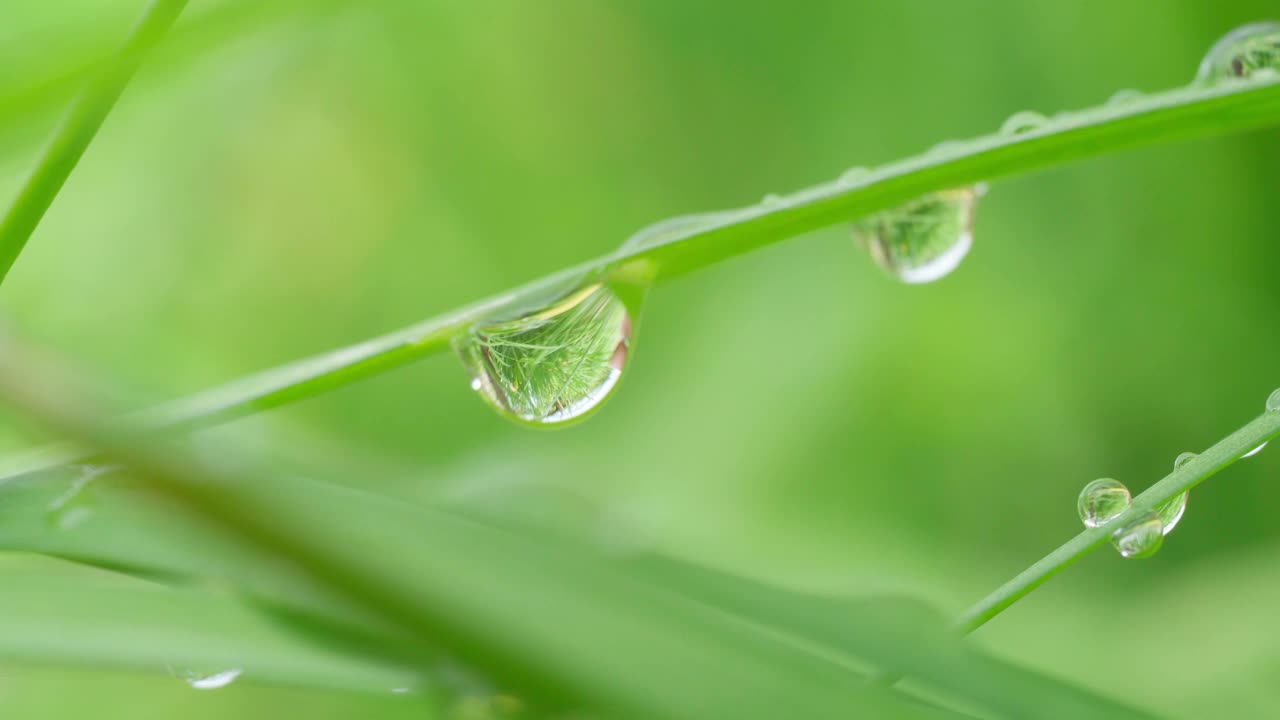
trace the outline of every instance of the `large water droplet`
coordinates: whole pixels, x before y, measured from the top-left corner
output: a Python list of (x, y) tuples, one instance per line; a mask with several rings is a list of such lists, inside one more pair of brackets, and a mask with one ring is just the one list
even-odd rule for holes
[(1014, 135), (1031, 131), (1039, 128), (1049, 122), (1048, 118), (1040, 113), (1032, 111), (1020, 111), (1010, 116), (1002, 125), (999, 131), (1000, 135)]
[(1265, 406), (1267, 412), (1280, 412), (1280, 389), (1276, 389), (1267, 399)]
[(1110, 478), (1101, 478), (1088, 483), (1079, 493), (1077, 506), (1079, 516), (1084, 525), (1091, 528), (1102, 526), (1125, 511), (1131, 503), (1131, 495), (1125, 484)]
[(207, 690), (225, 687), (233, 682), (242, 674), (242, 670), (237, 668), (214, 672), (202, 672), (188, 669), (181, 671), (182, 677), (187, 684), (194, 689)]
[(1265, 21), (1246, 25), (1232, 30), (1215, 43), (1206, 55), (1197, 71), (1196, 80), (1202, 83), (1212, 83), (1225, 80), (1254, 78), (1261, 79), (1280, 68), (1280, 23)]
[(915, 284), (935, 281), (949, 274), (960, 264), (972, 246), (972, 226), (976, 201), (981, 192), (977, 186), (930, 193), (893, 210), (881, 212), (854, 222), (852, 227), (855, 243), (868, 251), (878, 266), (904, 282)]
[(580, 418), (601, 404), (618, 382), (627, 360), (631, 335), (631, 321), (624, 303), (604, 285), (594, 284), (576, 291), (541, 310), (510, 320), (477, 324), (455, 341), (455, 349), (472, 378), (472, 387), (503, 415), (520, 421), (542, 425), (554, 425)]
[(1159, 516), (1154, 512), (1148, 512), (1114, 533), (1111, 540), (1112, 544), (1121, 555), (1126, 558), (1144, 558), (1153, 555), (1161, 546), (1164, 534)]

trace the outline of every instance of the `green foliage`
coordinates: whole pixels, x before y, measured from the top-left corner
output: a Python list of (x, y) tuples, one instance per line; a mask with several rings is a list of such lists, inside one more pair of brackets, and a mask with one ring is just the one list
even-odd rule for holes
[[(1134, 569), (1075, 598), (1078, 613), (1097, 609), (1161, 631), (1134, 642), (1052, 635), (1074, 610), (1032, 603), (1014, 619), (999, 660), (950, 635), (938, 613), (878, 585), (927, 577), (925, 595), (977, 591), (1056, 536), (1081, 478), (1150, 474), (1130, 464), (1224, 427), (1229, 377), (1196, 412), (1171, 412), (1170, 378), (1122, 362), (1078, 378), (1079, 350), (1143, 336), (1142, 358), (1165, 362), (1155, 340), (1124, 326), (1123, 316), (1177, 258), (1183, 208), (1241, 201), (1229, 229), (1248, 246), (1248, 173), (1193, 173), (1215, 181), (1151, 217), (1126, 201), (1121, 214), (1045, 176), (1047, 205), (994, 208), (989, 257), (953, 283), (903, 298), (871, 282), (846, 284), (839, 257), (796, 243), (659, 293), (633, 400), (572, 435), (527, 439), (476, 414), (455, 366), (436, 383), (390, 371), (458, 344), (466, 366), (552, 403), (496, 401), (500, 408), (537, 419), (589, 394), (618, 350), (620, 307), (604, 302), (606, 285), (636, 314), (645, 289), (808, 231), (887, 211), (931, 193), (1133, 147), (1272, 125), (1280, 114), (1280, 86), (1261, 75), (1256, 81), (1149, 95), (1005, 129), (748, 207), (674, 219), (643, 230), (616, 251), (436, 319), (139, 412), (104, 403), (121, 420), (105, 427), (73, 377), (10, 338), (0, 347), (2, 395), (21, 417), (39, 420), (68, 442), (10, 458), (0, 481), (0, 546), (106, 568), (90, 577), (55, 563), (9, 576), (0, 661), (163, 672), (163, 664), (246, 668), (245, 682), (357, 691), (365, 715), (396, 715), (389, 688), (406, 686), (416, 714), (461, 718), (588, 708), (611, 717), (987, 717), (1141, 717), (1131, 706), (1195, 713), (1158, 686), (1205, 687), (1193, 662), (1176, 677), (1124, 662), (1121, 674), (1089, 675), (1123, 650), (1165, 640), (1166, 621), (1126, 608), (1126, 578), (1152, 579), (1159, 570)], [(73, 183), (5, 290), (19, 320), (49, 338), (85, 322), (100, 335), (63, 344), (163, 395), (377, 331), (614, 245), (597, 240), (688, 204), (713, 205), (779, 177), (831, 177), (837, 170), (781, 141), (792, 133), (757, 133), (721, 147), (738, 170), (703, 183), (697, 171), (739, 127), (769, 127), (757, 112), (723, 121), (691, 91), (684, 102), (653, 102), (642, 78), (661, 78), (658, 64), (624, 66), (645, 137), (675, 137), (663, 117), (702, 138), (695, 153), (637, 151), (600, 160), (610, 182), (571, 180), (595, 159), (574, 118), (617, 102), (575, 72), (667, 52), (693, 89), (706, 46), (732, 57), (770, 57), (753, 42), (794, 30), (740, 8), (722, 33), (685, 39), (679, 31), (700, 8), (576, 9), (548, 35), (535, 9), (508, 7), (517, 35), (471, 11), (390, 3), (345, 10), (342, 2), (277, 6), (232, 2), (192, 18), (156, 56), (165, 99), (109, 126), (147, 137), (124, 154), (108, 132), (79, 197)], [(1009, 105), (982, 98), (984, 74), (907, 96), (898, 77), (877, 104), (877, 79), (789, 72), (828, 46), (810, 23), (776, 62), (792, 97), (748, 106), (803, 110), (807, 145), (839, 158), (906, 154), (899, 141), (999, 122), (965, 113)], [(82, 101), (0, 232), (14, 258), (111, 104)], [(174, 440), (156, 431), (200, 429), (282, 407), (376, 375), (378, 382), (288, 411), (284, 418), (328, 418), (339, 433), (292, 436), (278, 414), (236, 425), (272, 454), (296, 446), (304, 458), (287, 469), (255, 467), (243, 442)], [(1138, 496), (1117, 524), (1155, 510), (1280, 432), (1275, 413), (1256, 420)], [(972, 630), (1108, 539), (1115, 525), (1085, 531), (963, 614), (960, 629)], [(0, 128), (17, 133), (27, 111), (84, 79), (86, 50), (51, 59), (54, 72), (0, 88)], [(598, 550), (599, 541), (630, 543), (637, 524), (660, 545), (752, 568), (751, 575), (806, 577), (839, 590), (801, 591), (647, 553), (626, 559)], [(1108, 290), (1087, 335), (1037, 303), (1060, 274), (1087, 297), (1090, 278)], [(956, 65), (1015, 34), (931, 8), (919, 31), (971, 27)], [(1139, 368), (1164, 392), (1139, 403), (1140, 421), (1104, 415)], [(1071, 264), (1092, 236), (1128, 260), (1124, 276), (1096, 280), (1099, 266)], [(438, 472), (371, 459), (352, 448), (361, 433), (430, 461)], [(1184, 261), (1234, 317), (1245, 283), (1212, 283), (1213, 263)], [(841, 51), (903, 58), (897, 72), (910, 74), (915, 55), (841, 37)], [(592, 17), (590, 63), (574, 55), (574, 12)], [(348, 63), (303, 62), (317, 48), (379, 68), (360, 83)], [(1016, 103), (1083, 96), (1034, 74), (1036, 90)], [(1167, 86), (1170, 78), (1110, 62), (1106, 92), (1131, 72)], [(129, 472), (60, 466), (97, 455), (126, 462)], [(1057, 385), (1027, 389), (1034, 350)], [(1099, 694), (1025, 668), (1027, 664), (1086, 679)], [(126, 181), (131, 163), (158, 183), (149, 195)], [(642, 189), (645, 173), (671, 179), (668, 199)], [(841, 300), (821, 294), (827, 268), (840, 271)], [(226, 67), (234, 102), (209, 102)], [(897, 689), (865, 685), (885, 673), (909, 676)], [(1201, 349), (1225, 319), (1223, 312), (1195, 333)], [(1261, 534), (1238, 520), (1227, 530), (1237, 543)], [(1152, 30), (1149, 46), (1177, 58), (1177, 46)], [(188, 117), (178, 137), (154, 130), (174, 116)], [(111, 209), (124, 207), (141, 227), (125, 232)], [(454, 108), (469, 97), (490, 98), (484, 113)], [(680, 173), (655, 169), (665, 157), (689, 157)], [(1020, 417), (1012, 396), (1035, 398), (1036, 413)], [(273, 353), (240, 342), (243, 336), (280, 341)], [(394, 238), (405, 238), (414, 262), (395, 261)], [(1146, 169), (1147, 189), (1178, 175)], [(57, 270), (78, 263), (91, 271), (70, 281)], [(856, 109), (829, 90), (857, 87)], [(1079, 175), (1091, 187), (1108, 175), (1091, 166)], [(650, 22), (669, 48), (641, 41)], [(92, 237), (111, 238), (110, 253), (92, 254)], [(1045, 335), (1027, 338), (1017, 308)], [(1249, 695), (1223, 691), (1215, 711)], [(1106, 436), (1123, 437), (1124, 451), (1098, 446)], [(1241, 642), (1219, 654), (1249, 662)], [(473, 72), (439, 73), (463, 57)], [(953, 109), (922, 112), (917, 96)], [(326, 110), (305, 104), (337, 89)], [(337, 476), (348, 488), (296, 477)], [(1213, 528), (1210, 507), (1190, 527)], [(860, 116), (881, 130), (842, 126)], [(555, 305), (586, 290), (589, 302)]]

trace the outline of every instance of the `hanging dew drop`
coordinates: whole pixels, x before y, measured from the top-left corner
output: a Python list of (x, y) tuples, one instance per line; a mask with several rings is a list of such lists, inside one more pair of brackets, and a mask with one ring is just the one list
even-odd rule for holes
[(235, 668), (216, 672), (203, 672), (187, 669), (181, 672), (183, 679), (191, 688), (201, 690), (209, 690), (222, 688), (228, 686), (242, 674), (242, 669)]
[(580, 418), (599, 406), (617, 385), (628, 357), (631, 338), (631, 319), (623, 302), (606, 286), (594, 283), (560, 299), (542, 310), (505, 321), (477, 324), (455, 341), (455, 349), (472, 379), (472, 387), (501, 414), (517, 421), (544, 426), (558, 425)]
[(999, 131), (1001, 135), (1010, 136), (1032, 131), (1038, 129), (1049, 122), (1048, 118), (1041, 114), (1033, 111), (1020, 111), (1010, 116), (1002, 125)]
[(1267, 399), (1265, 406), (1266, 412), (1280, 412), (1280, 389), (1276, 389)]
[(1101, 478), (1091, 482), (1082, 489), (1078, 497), (1077, 507), (1079, 516), (1084, 525), (1091, 528), (1102, 526), (1125, 511), (1131, 503), (1131, 495), (1125, 484), (1110, 478)]
[(1280, 23), (1268, 21), (1245, 25), (1229, 32), (1214, 44), (1206, 55), (1198, 69), (1196, 77), (1197, 82), (1209, 84), (1225, 81), (1244, 79), (1266, 79), (1280, 68)]
[(1166, 535), (1170, 533), (1182, 518), (1185, 512), (1189, 496), (1189, 492), (1183, 492), (1166, 502), (1156, 507), (1155, 511), (1161, 523), (1162, 529), (1162, 534)]
[(1156, 512), (1149, 512), (1120, 529), (1112, 535), (1111, 543), (1123, 557), (1133, 559), (1149, 557), (1155, 553), (1161, 546), (1164, 534), (1160, 518)]
[(854, 222), (852, 232), (855, 244), (869, 253), (878, 266), (903, 282), (914, 284), (933, 282), (949, 274), (957, 268), (972, 247), (972, 226), (976, 202), (982, 190), (982, 185), (932, 193), (912, 201), (896, 209), (882, 212)]

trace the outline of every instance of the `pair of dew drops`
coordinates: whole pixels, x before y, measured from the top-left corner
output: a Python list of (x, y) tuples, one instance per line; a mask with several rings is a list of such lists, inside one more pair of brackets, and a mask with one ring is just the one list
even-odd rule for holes
[[(501, 414), (522, 424), (546, 427), (563, 426), (586, 416), (606, 399), (618, 383), (630, 353), (633, 323), (644, 290), (627, 294), (631, 301), (625, 303), (611, 279), (580, 286), (535, 309), (484, 320), (468, 328), (453, 344), (471, 378), (471, 387)], [(936, 281), (956, 269), (972, 247), (975, 204), (985, 191), (985, 184), (929, 193), (897, 207), (852, 222), (853, 240), (880, 268), (903, 282), (915, 284)], [(1280, 69), (1280, 23), (1264, 22), (1244, 26), (1227, 34), (1213, 46), (1199, 67), (1194, 84), (1202, 85), (1271, 77)], [(727, 221), (806, 199), (807, 191), (788, 198), (770, 194), (756, 207), (669, 219), (640, 231), (626, 242), (625, 249), (637, 249), (666, 243)], [(1055, 121), (1026, 110), (1008, 118), (999, 133), (1008, 136), (1031, 132)], [(836, 187), (858, 183), (871, 171), (854, 167), (835, 182)], [(1121, 105), (1141, 95), (1133, 91), (1120, 91), (1108, 102)], [(930, 152), (944, 154), (952, 151), (957, 143), (943, 143)]]
[[(1183, 492), (1153, 509), (1128, 521), (1111, 534), (1111, 543), (1122, 556), (1128, 558), (1149, 557), (1160, 548), (1164, 536), (1170, 533), (1183, 517), (1188, 502), (1188, 492)], [(1077, 508), (1081, 520), (1086, 527), (1094, 528), (1106, 525), (1117, 518), (1129, 508), (1132, 502), (1130, 491), (1122, 482), (1109, 478), (1103, 478), (1091, 482), (1084, 487), (1078, 497)], [(1280, 389), (1276, 389), (1267, 399), (1265, 409), (1267, 413), (1280, 413)], [(1174, 471), (1178, 470), (1199, 456), (1188, 451), (1178, 456), (1174, 463)], [(1255, 456), (1266, 447), (1266, 442), (1239, 456), (1245, 458)]]

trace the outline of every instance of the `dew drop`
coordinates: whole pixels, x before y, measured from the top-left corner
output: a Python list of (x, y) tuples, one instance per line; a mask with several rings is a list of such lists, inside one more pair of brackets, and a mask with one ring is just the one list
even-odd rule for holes
[(1280, 389), (1276, 389), (1267, 399), (1265, 406), (1267, 412), (1280, 412)]
[(622, 245), (622, 250), (635, 251), (664, 244), (690, 235), (746, 214), (744, 210), (728, 210), (722, 211), (678, 216), (666, 219), (643, 228), (629, 237)]
[(784, 205), (786, 201), (784, 197), (775, 193), (769, 193), (763, 197), (760, 203), (761, 206), (767, 208), (775, 208)]
[(837, 182), (842, 185), (853, 185), (863, 180), (871, 172), (868, 168), (860, 166), (856, 166), (848, 169), (839, 176)]
[(1202, 83), (1213, 83), (1236, 79), (1264, 79), (1280, 67), (1280, 23), (1268, 21), (1249, 24), (1235, 29), (1226, 34), (1213, 45), (1198, 68), (1196, 80)]
[(930, 193), (893, 210), (885, 211), (853, 222), (852, 231), (855, 244), (868, 252), (879, 267), (904, 282), (912, 284), (928, 283), (946, 276), (957, 268), (972, 247), (972, 226), (976, 201), (981, 193), (979, 186)]
[(1030, 111), (1020, 111), (1010, 116), (1002, 125), (999, 131), (1001, 135), (1011, 136), (1035, 130), (1049, 122), (1048, 118), (1038, 112)]
[(605, 400), (620, 379), (628, 355), (631, 338), (631, 319), (623, 302), (603, 284), (593, 284), (571, 293), (539, 311), (508, 320), (478, 324), (455, 340), (455, 349), (472, 379), (472, 387), (501, 414), (518, 421), (540, 425), (562, 424), (584, 416)]
[(1173, 530), (1182, 518), (1186, 510), (1189, 494), (1188, 492), (1183, 492), (1163, 504), (1157, 506), (1155, 510), (1162, 526), (1162, 534), (1167, 535)]
[(1105, 524), (1125, 511), (1131, 503), (1131, 495), (1125, 484), (1110, 478), (1101, 478), (1088, 483), (1080, 492), (1077, 505), (1079, 517), (1086, 527), (1094, 528)]
[(225, 687), (233, 682), (242, 674), (242, 670), (237, 668), (210, 673), (191, 670), (182, 670), (182, 677), (187, 684), (194, 689), (203, 690), (219, 689)]
[(1164, 534), (1160, 518), (1156, 512), (1149, 512), (1140, 517), (1114, 533), (1111, 539), (1111, 543), (1124, 558), (1144, 558), (1153, 555), (1161, 546)]
[(1115, 107), (1130, 104), (1143, 98), (1144, 94), (1140, 91), (1133, 89), (1121, 89), (1112, 94), (1106, 101), (1106, 105)]
[(1191, 461), (1198, 457), (1198, 453), (1188, 452), (1184, 452), (1177, 456), (1173, 464), (1174, 470), (1179, 469)]

